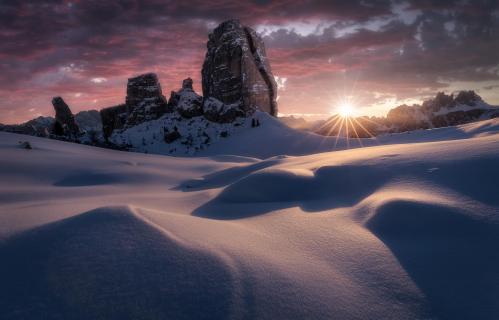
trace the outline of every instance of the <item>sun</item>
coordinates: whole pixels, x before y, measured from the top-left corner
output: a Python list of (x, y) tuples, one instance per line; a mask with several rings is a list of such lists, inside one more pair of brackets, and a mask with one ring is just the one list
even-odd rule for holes
[(353, 116), (355, 110), (353, 106), (351, 104), (347, 103), (343, 103), (338, 107), (337, 112), (338, 112), (340, 116), (344, 117), (344, 118)]

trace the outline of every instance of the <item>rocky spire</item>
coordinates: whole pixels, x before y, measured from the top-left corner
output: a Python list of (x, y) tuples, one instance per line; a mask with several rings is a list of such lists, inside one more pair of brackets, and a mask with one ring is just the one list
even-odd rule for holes
[(251, 114), (257, 109), (267, 112), (275, 116), (277, 115), (276, 91), (276, 83), (272, 74), (270, 66), (266, 56), (264, 44), (261, 38), (251, 28), (244, 26), (237, 20), (229, 20), (220, 24), (209, 36), (209, 40), (207, 44), (207, 51), (202, 71), (202, 80), (203, 94), (205, 98), (213, 97), (228, 105), (239, 104), (240, 108), (247, 114)]
[(187, 78), (182, 81), (182, 88), (176, 92), (172, 90), (168, 105), (172, 110), (176, 110), (180, 115), (186, 118), (190, 118), (202, 115), (203, 111), (202, 109), (203, 97), (197, 94), (193, 89), (193, 81), (191, 78)]
[(188, 89), (193, 90), (193, 80), (191, 78), (187, 78), (182, 81), (182, 89)]
[(157, 119), (167, 111), (167, 101), (163, 94), (157, 75), (153, 73), (147, 73), (128, 79), (127, 87), (126, 106), (128, 118), (125, 126), (133, 126), (144, 121)]
[(69, 107), (61, 97), (55, 97), (51, 100), (55, 111), (55, 121), (53, 129), (53, 133), (60, 136), (66, 136), (71, 138), (75, 138), (79, 134), (80, 130), (75, 120), (74, 116)]

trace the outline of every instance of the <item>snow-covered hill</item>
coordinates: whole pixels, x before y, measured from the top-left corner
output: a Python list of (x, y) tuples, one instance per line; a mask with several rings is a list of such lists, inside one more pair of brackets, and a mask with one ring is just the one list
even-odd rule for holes
[[(224, 319), (497, 319), (499, 315), (499, 165), (499, 122), (492, 120), (462, 126), (380, 137), (371, 147), (290, 157), (280, 156), (258, 160), (272, 154), (305, 154), (312, 150), (323, 150), (318, 142), (334, 144), (333, 140), (320, 140), (319, 136), (298, 134), (262, 118), (260, 127), (230, 132), (232, 139), (215, 143), (203, 153), (209, 157), (183, 158), (115, 151), (70, 143), (0, 132), (0, 318), (113, 319)], [(24, 149), (18, 143), (27, 139), (33, 149)], [(289, 134), (274, 137), (272, 130)]]
[[(187, 121), (175, 113), (167, 114), (159, 119), (143, 123), (125, 130), (116, 131), (110, 140), (117, 145), (128, 146), (129, 150), (148, 153), (179, 156), (192, 156), (235, 155), (263, 159), (280, 155), (295, 156), (354, 148), (387, 144), (469, 138), (483, 131), (499, 128), (499, 119), (495, 119), (458, 126), (426, 130), (419, 130), (402, 133), (386, 134), (371, 138), (353, 138), (324, 136), (304, 131), (293, 129), (282, 123), (279, 119), (262, 112), (258, 112), (251, 118), (239, 118), (233, 123), (215, 123), (207, 120), (203, 117), (195, 117)], [(166, 143), (165, 136), (173, 132), (172, 128), (176, 128), (179, 134), (176, 140)], [(258, 119), (260, 126), (253, 128), (251, 124), (253, 119)]]

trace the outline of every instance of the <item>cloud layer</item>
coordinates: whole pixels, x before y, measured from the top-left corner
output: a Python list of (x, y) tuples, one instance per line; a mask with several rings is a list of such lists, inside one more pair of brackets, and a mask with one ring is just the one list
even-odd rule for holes
[(200, 74), (208, 33), (220, 22), (229, 18), (237, 18), (263, 35), (274, 74), (280, 78), (279, 105), (281, 113), (327, 114), (346, 97), (359, 107), (361, 113), (382, 114), (394, 104), (419, 100), (439, 90), (450, 91), (463, 88), (475, 89), (492, 103), (499, 104), (499, 5), (497, 1), (338, 1), (213, 1), (55, 1), (19, 1), (5, 0), (0, 3), (0, 122), (16, 122), (26, 120), (38, 114), (51, 115), (50, 98), (61, 94), (75, 111), (109, 106), (123, 101), (127, 77), (150, 71), (158, 73), (165, 92), (178, 89), (183, 78), (193, 77), (196, 89), (200, 90)]

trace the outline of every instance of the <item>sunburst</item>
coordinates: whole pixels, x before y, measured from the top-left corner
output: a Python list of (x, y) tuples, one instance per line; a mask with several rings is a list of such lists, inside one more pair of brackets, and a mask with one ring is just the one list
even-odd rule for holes
[(345, 102), (344, 101), (337, 109), (337, 111), (340, 116), (346, 118), (351, 117), (354, 115), (355, 111), (355, 109), (351, 103)]
[(334, 148), (336, 148), (340, 138), (345, 139), (346, 148), (350, 148), (350, 140), (355, 141), (362, 147), (364, 144), (360, 134), (364, 136), (366, 135), (371, 138), (377, 143), (377, 139), (360, 121), (364, 121), (376, 124), (375, 122), (366, 117), (362, 117), (362, 120), (356, 118), (357, 112), (355, 105), (352, 101), (352, 96), (341, 98), (338, 104), (331, 112), (335, 114), (321, 126), (318, 131), (323, 131), (325, 136), (336, 136), (335, 139)]

